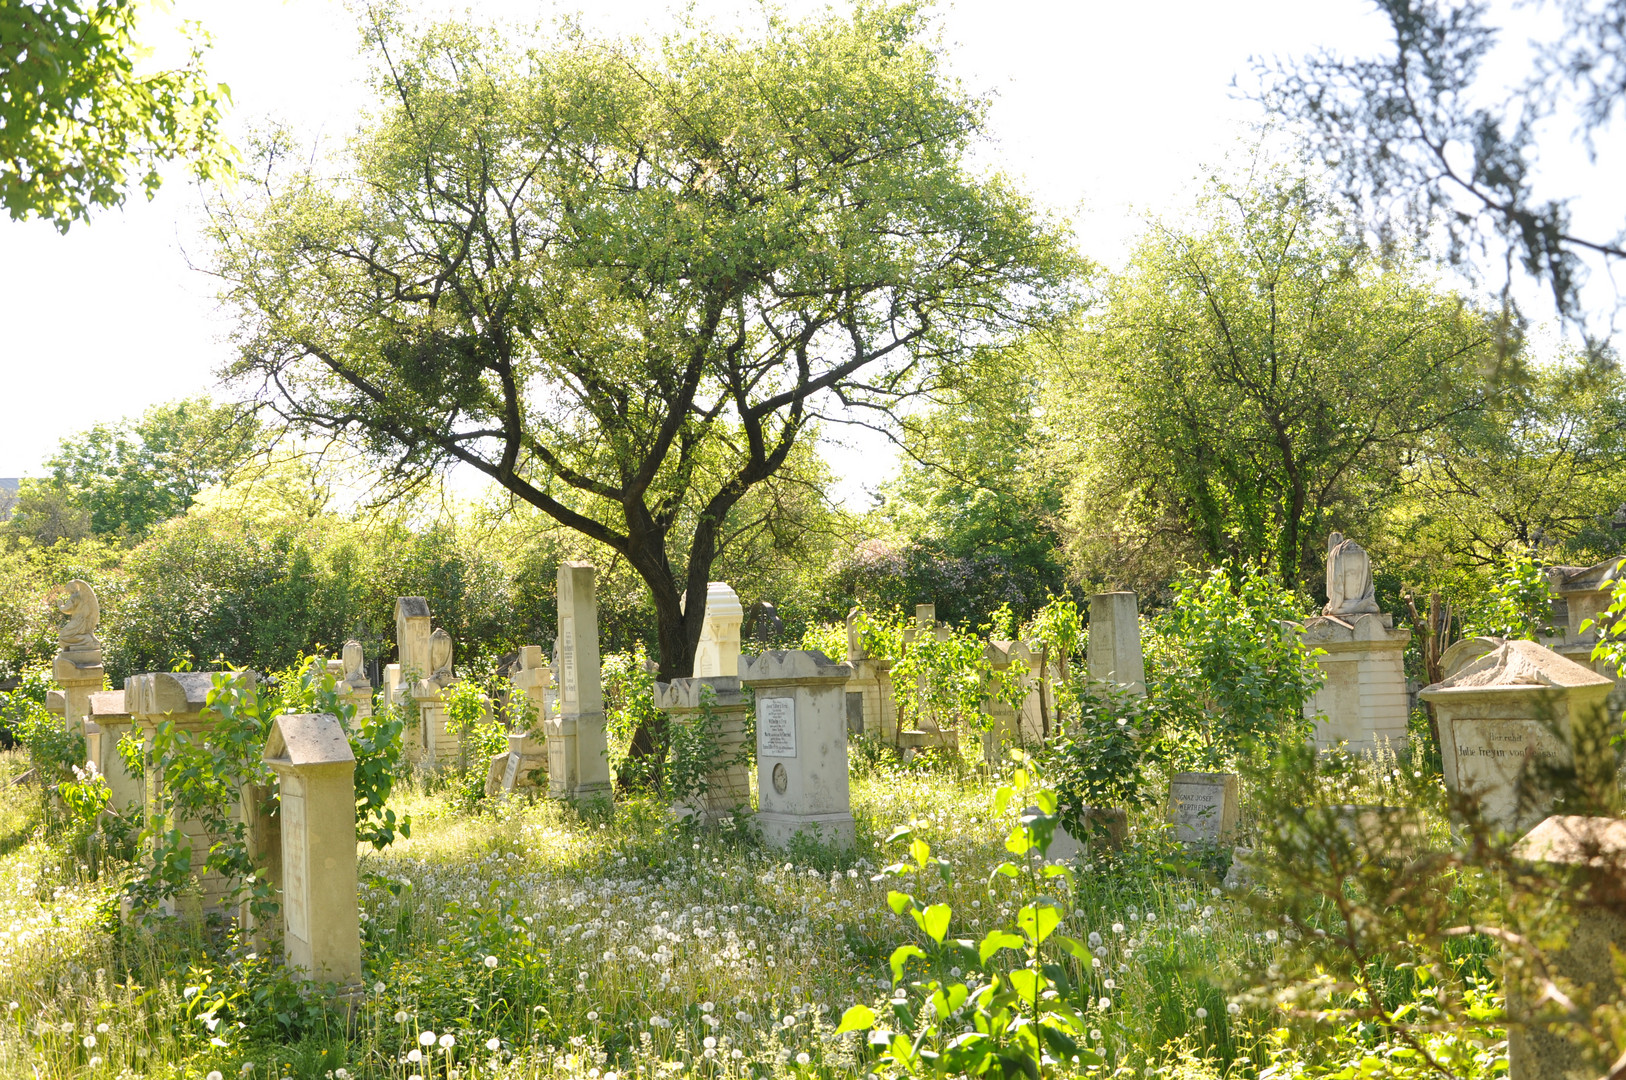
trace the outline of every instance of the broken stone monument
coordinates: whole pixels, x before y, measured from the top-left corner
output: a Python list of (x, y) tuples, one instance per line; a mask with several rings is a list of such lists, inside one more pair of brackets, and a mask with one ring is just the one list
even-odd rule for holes
[(1512, 640), (1460, 669), (1456, 674), (1423, 690), (1420, 697), (1434, 705), (1439, 729), (1444, 779), (1450, 792), (1475, 798), (1481, 818), (1514, 834), (1532, 826), (1548, 815), (1555, 793), (1547, 789), (1542, 769), (1572, 766), (1583, 782), (1602, 783), (1614, 773), (1614, 756), (1609, 739), (1619, 728), (1605, 713), (1605, 702), (1613, 684), (1608, 679), (1532, 641)]
[(1314, 720), (1316, 744), (1321, 752), (1342, 747), (1352, 753), (1373, 753), (1386, 746), (1398, 752), (1406, 748), (1410, 701), (1404, 671), (1404, 652), (1412, 634), (1407, 628), (1394, 629), (1392, 616), (1378, 611), (1369, 557), (1359, 545), (1335, 532), (1329, 538), (1327, 568), (1328, 601), (1321, 616), (1306, 620), (1300, 638), (1307, 649), (1323, 652), (1314, 660), (1325, 676), (1324, 684), (1304, 706), (1305, 717)]
[(343, 644), (336, 688), (341, 700), (355, 709), (354, 717), (358, 720), (372, 717), (373, 690), (365, 670), (362, 643), (352, 638)]
[(1093, 681), (1115, 685), (1134, 695), (1144, 696), (1146, 691), (1143, 654), (1140, 639), (1136, 597), (1133, 592), (1119, 591), (1091, 595), (1089, 607), (1089, 631), (1087, 647), (1087, 661), (1089, 677)]
[(263, 752), (263, 760), (278, 776), (280, 809), (281, 903), (285, 932), (284, 941), (288, 964), (300, 978), (319, 983), (336, 983), (342, 988), (359, 988), (363, 976), (357, 898), (357, 837), (355, 821), (354, 760), (347, 737), (337, 718), (326, 714), (284, 714), (275, 718)]
[(765, 840), (774, 847), (785, 847), (800, 833), (829, 846), (849, 847), (855, 842), (855, 824), (851, 813), (844, 694), (852, 668), (829, 660), (821, 651), (770, 651), (742, 661), (740, 683), (754, 691), (757, 744), (758, 820)]
[(558, 713), (547, 720), (549, 796), (574, 801), (609, 800), (612, 796), (602, 692), (596, 596), (595, 568), (589, 563), (562, 562), (558, 571), (557, 597), (559, 626), (555, 652), (558, 666)]
[(705, 791), (692, 794), (673, 807), (680, 817), (694, 816), (707, 825), (750, 810), (750, 783), (748, 758), (745, 752), (749, 707), (738, 676), (715, 676), (675, 679), (670, 683), (656, 682), (654, 689), (654, 706), (666, 713), (675, 729), (709, 722), (714, 743), (713, 766), (704, 779)]
[(59, 647), (53, 666), (54, 679), (64, 695), (62, 713), (69, 732), (81, 734), (90, 711), (90, 694), (103, 690), (105, 673), (102, 661), (102, 646), (95, 633), (99, 625), (99, 602), (89, 583), (76, 579), (51, 591), (50, 600), (59, 617), (57, 632)]
[(510, 700), (509, 713), (510, 730), (505, 752), (494, 757), (487, 778), (486, 795), (545, 787), (548, 762), (544, 720), (552, 714), (551, 668), (544, 663), (541, 647), (532, 645), (520, 647), (517, 657), (508, 668), (509, 679), (521, 701)]

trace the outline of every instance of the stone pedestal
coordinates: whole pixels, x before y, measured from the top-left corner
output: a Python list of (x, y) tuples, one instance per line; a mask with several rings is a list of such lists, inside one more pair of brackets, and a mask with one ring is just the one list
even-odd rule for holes
[(730, 586), (722, 582), (711, 582), (708, 587), (703, 627), (693, 666), (694, 677), (701, 678), (722, 676), (729, 677), (737, 676), (741, 645), (741, 628), (744, 612), (737, 595)]
[[(1619, 999), (1622, 991), (1613, 956), (1626, 948), (1626, 820), (1580, 816), (1555, 816), (1545, 819), (1513, 848), (1514, 857), (1545, 867), (1559, 879), (1559, 892), (1575, 910), (1575, 923), (1563, 948), (1545, 952), (1543, 959), (1552, 979), (1569, 983), (1566, 992), (1581, 991), (1594, 1005)], [(1574, 1041), (1541, 1025), (1508, 1024), (1508, 1080), (1567, 1080), (1600, 1075), (1602, 1070), (1591, 1066)], [(1529, 1013), (1536, 987), (1532, 984), (1529, 958), (1520, 950), (1505, 948), (1507, 1008), (1515, 1018)]]
[[(133, 727), (142, 738), (147, 766), (143, 782), (142, 821), (150, 823), (163, 816), (165, 799), (162, 784), (162, 763), (153, 760), (155, 730), (166, 721), (194, 740), (204, 738), (218, 719), (205, 705), (216, 675), (223, 674), (247, 686), (258, 681), (253, 672), (187, 672), (183, 673), (146, 673), (132, 676), (125, 681), (124, 704)], [(191, 850), (190, 859), (197, 882), (193, 891), (164, 900), (163, 911), (191, 917), (214, 911), (232, 914), (229, 898), (239, 884), (204, 868), (209, 847), (225, 838), (209, 832), (204, 823), (192, 817), (165, 823), (187, 835)], [(252, 807), (246, 810), (240, 793), (235, 794), (227, 814), (252, 826)]]
[(674, 728), (690, 727), (709, 717), (715, 742), (714, 763), (706, 778), (706, 790), (702, 795), (679, 802), (673, 809), (680, 817), (695, 816), (707, 824), (723, 820), (750, 809), (750, 787), (749, 764), (745, 750), (748, 708), (739, 678), (727, 676), (675, 679), (671, 684), (656, 682), (654, 690), (654, 705), (667, 714)]
[(98, 650), (95, 655), (88, 654), (76, 658), (73, 654), (59, 653), (55, 658), (53, 666), (53, 678), (63, 695), (63, 717), (68, 730), (73, 733), (83, 735), (87, 719), (90, 715), (90, 699), (92, 694), (102, 691), (105, 681), (105, 671)]
[(1386, 745), (1396, 753), (1406, 750), (1409, 702), (1404, 671), (1404, 651), (1411, 635), (1408, 629), (1393, 629), (1391, 615), (1379, 613), (1318, 616), (1306, 621), (1300, 638), (1307, 649), (1325, 652), (1314, 660), (1325, 676), (1324, 684), (1304, 706), (1305, 717), (1316, 720), (1315, 736), (1318, 750), (1325, 751), (1342, 747), (1351, 753), (1371, 753)]
[(816, 651), (773, 651), (742, 660), (740, 682), (755, 691), (756, 709), (759, 824), (769, 845), (784, 848), (800, 833), (829, 846), (851, 847), (856, 835), (850, 804), (844, 691), (852, 672), (848, 665), (835, 663)]
[(1089, 677), (1093, 681), (1115, 685), (1132, 694), (1143, 696), (1146, 692), (1143, 654), (1140, 640), (1136, 597), (1133, 592), (1121, 591), (1091, 595), (1090, 599), (1087, 659)]
[(354, 761), (347, 738), (336, 717), (324, 714), (284, 714), (275, 720), (263, 753), (264, 762), (277, 774), (280, 789), (282, 873), (281, 903), (285, 930), (284, 941), (289, 967), (306, 980), (355, 988), (361, 984), (362, 972), (357, 892), (357, 838), (355, 820)]
[(566, 562), (559, 566), (557, 593), (559, 628), (556, 650), (559, 673), (558, 714), (545, 723), (549, 757), (549, 796), (574, 801), (609, 800), (613, 794), (609, 771), (598, 640), (595, 569), (591, 564)]
[(1420, 696), (1435, 706), (1439, 726), (1444, 780), (1450, 791), (1476, 799), (1478, 812), (1485, 821), (1516, 834), (1544, 819), (1556, 795), (1545, 787), (1542, 768), (1572, 766), (1585, 783), (1603, 784), (1614, 776), (1614, 755), (1609, 740), (1620, 728), (1606, 717), (1605, 702), (1613, 684), (1608, 679), (1531, 641), (1515, 640), (1464, 666), (1455, 675), (1423, 690)]

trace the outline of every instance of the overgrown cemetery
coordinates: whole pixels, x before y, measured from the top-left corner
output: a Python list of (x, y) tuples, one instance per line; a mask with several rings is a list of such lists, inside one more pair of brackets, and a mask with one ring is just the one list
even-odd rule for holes
[[(0, 364), (8, 422), (50, 437), (32, 474), (0, 482), (0, 1080), (814, 1080), (921, 1078), (1251, 1080), (1626, 1080), (1626, 376), (1618, 361), (1619, 265), (1616, 107), (1626, 102), (1620, 2), (1376, 4), (1382, 45), (1250, 61), (1230, 91), (1257, 125), (1169, 202), (1142, 161), (1184, 138), (1166, 117), (1126, 149), (1091, 142), (1118, 108), (1083, 91), (1098, 64), (1135, 45), (1137, 71), (1192, 107), (1178, 56), (1102, 33), (1070, 54), (1066, 171), (1043, 201), (1001, 139), (1013, 115), (970, 64), (998, 35), (962, 40), (989, 4), (778, 6), (735, 17), (695, 0), (644, 36), (605, 31), (616, 4), (527, 30), (497, 20), (486, 0), (449, 22), (413, 0), (345, 7), (367, 75), (322, 130), (235, 115), (201, 31), (178, 18), (189, 61), (167, 71), (124, 0), (0, 0), (0, 195), (12, 217), (68, 230), (192, 170), (187, 262), (210, 279), (212, 381), (169, 379), (133, 330), (129, 365), (156, 395), (107, 418), (87, 320), (59, 330), (68, 363)], [(1122, 250), (1050, 204), (1103, 168), (1148, 189)], [(1161, 15), (1172, 42), (1262, 18), (1247, 4)], [(315, 33), (276, 83), (289, 97), (329, 84)], [(1148, 17), (1134, 5), (1056, 6), (1053, 31)], [(1586, 200), (1551, 192), (1589, 168), (1606, 179)]]

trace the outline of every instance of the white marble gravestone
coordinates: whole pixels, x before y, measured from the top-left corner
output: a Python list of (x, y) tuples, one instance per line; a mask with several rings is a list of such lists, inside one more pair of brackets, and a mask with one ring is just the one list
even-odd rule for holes
[(1404, 652), (1412, 634), (1407, 628), (1394, 629), (1392, 616), (1378, 612), (1369, 558), (1359, 545), (1335, 532), (1329, 538), (1327, 570), (1328, 602), (1321, 616), (1306, 620), (1300, 638), (1307, 649), (1322, 651), (1314, 660), (1325, 676), (1322, 687), (1304, 705), (1304, 715), (1315, 722), (1315, 739), (1319, 751), (1343, 748), (1352, 753), (1371, 753), (1387, 747), (1398, 753), (1406, 748), (1410, 701), (1404, 673)]
[(741, 627), (745, 613), (736, 592), (724, 582), (711, 582), (708, 586), (703, 626), (693, 666), (693, 677), (737, 676), (741, 645)]
[(558, 667), (558, 713), (546, 721), (550, 797), (577, 801), (612, 798), (612, 787), (609, 773), (598, 637), (595, 568), (588, 563), (562, 562), (558, 571), (557, 599), (559, 620), (555, 654)]
[(355, 821), (354, 760), (347, 737), (337, 718), (327, 714), (284, 714), (275, 718), (263, 752), (263, 760), (278, 775), (281, 816), (281, 903), (285, 930), (284, 943), (289, 965), (302, 979), (351, 987), (361, 984), (362, 970), (357, 894), (357, 837)]
[(1619, 730), (1604, 709), (1612, 684), (1610, 680), (1534, 642), (1513, 639), (1421, 692), (1422, 699), (1434, 704), (1439, 728), (1444, 779), (1451, 792), (1472, 797), (1485, 821), (1516, 834), (1548, 816), (1555, 793), (1545, 790), (1538, 772), (1541, 765), (1572, 766), (1583, 776), (1599, 783), (1614, 773), (1614, 757), (1608, 739)]
[(1170, 779), (1169, 818), (1174, 827), (1176, 840), (1186, 843), (1222, 843), (1231, 837), (1238, 823), (1238, 783), (1236, 775), (1227, 773), (1178, 773)]
[(1090, 599), (1087, 656), (1089, 677), (1093, 681), (1115, 685), (1133, 694), (1142, 696), (1146, 693), (1144, 663), (1140, 638), (1136, 597), (1133, 592), (1119, 591), (1092, 595)]
[(852, 674), (850, 666), (833, 662), (820, 651), (772, 651), (742, 659), (740, 683), (753, 690), (756, 701), (758, 795), (758, 822), (769, 845), (785, 847), (800, 833), (830, 846), (851, 847), (856, 835), (851, 809), (848, 771), (845, 687)]

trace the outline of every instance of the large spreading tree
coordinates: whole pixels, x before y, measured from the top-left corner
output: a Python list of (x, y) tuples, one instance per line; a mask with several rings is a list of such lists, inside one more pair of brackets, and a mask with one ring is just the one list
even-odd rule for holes
[(945, 76), (915, 6), (860, 6), (849, 19), (828, 14), (796, 25), (775, 20), (755, 39), (691, 25), (657, 45), (594, 39), (572, 28), (521, 49), (473, 27), (446, 24), (412, 36), (383, 20), (372, 26), (380, 73), (378, 110), (338, 160), (291, 168), (286, 140), (267, 140), (264, 185), (242, 201), (217, 207), (218, 271), (241, 318), (238, 355), (229, 370), (297, 429), (360, 441), (403, 481), (460, 462), (625, 558), (649, 587), (657, 614), (661, 678), (688, 675), (701, 629), (704, 605), (680, 606), (683, 595), (702, 597), (731, 514), (811, 437), (819, 419), (890, 410), (980, 349), (997, 346), (1065, 307), (1077, 264), (1064, 237), (1006, 182), (971, 168), (986, 104)]

